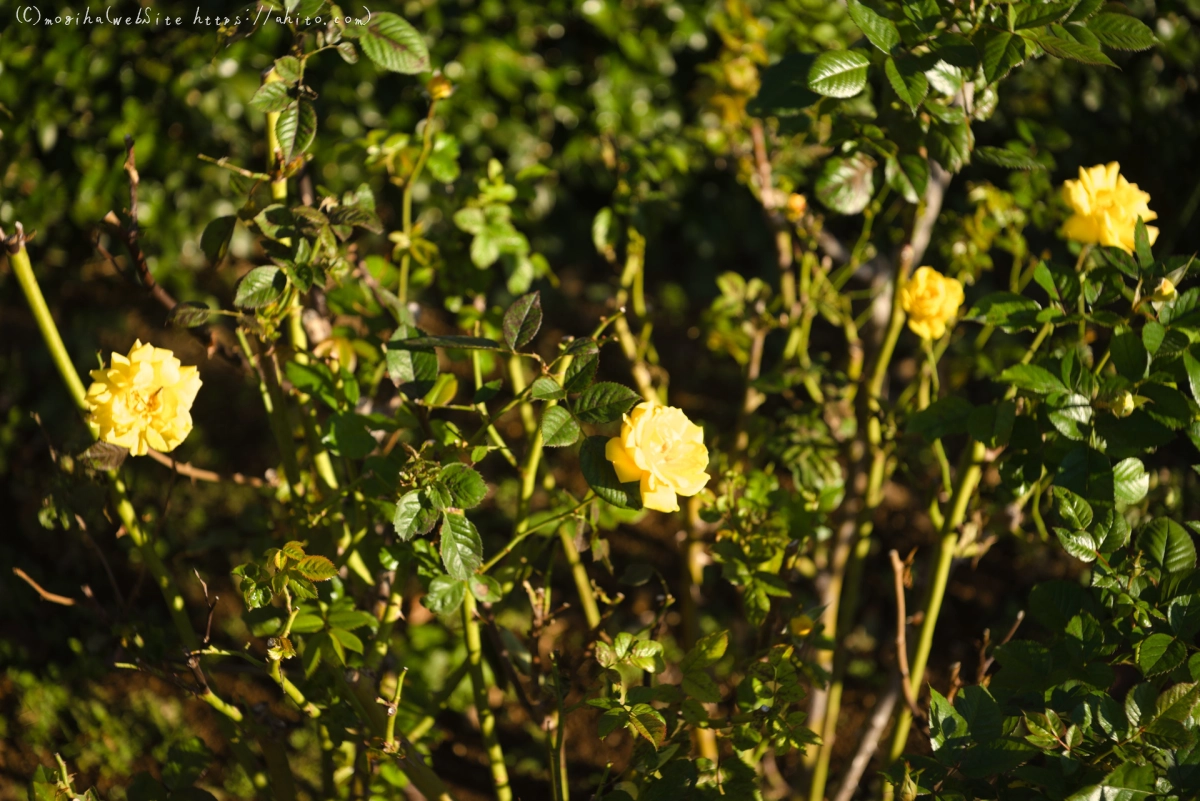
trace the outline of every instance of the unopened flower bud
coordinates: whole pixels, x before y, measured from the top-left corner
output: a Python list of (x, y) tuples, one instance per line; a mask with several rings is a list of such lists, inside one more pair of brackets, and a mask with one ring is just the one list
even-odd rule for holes
[(1130, 416), (1136, 408), (1134, 397), (1129, 391), (1122, 391), (1112, 403), (1110, 407), (1114, 415), (1121, 419)]
[(1168, 278), (1164, 277), (1150, 299), (1155, 302), (1169, 302), (1175, 299), (1178, 294), (1175, 284)]
[(807, 199), (805, 195), (797, 193), (792, 193), (787, 200), (787, 214), (790, 219), (797, 221), (804, 216), (807, 209)]
[(427, 85), (427, 90), (433, 100), (438, 101), (448, 98), (452, 95), (454, 88), (453, 84), (443, 75), (439, 71), (432, 76)]
[(802, 614), (792, 618), (789, 622), (789, 629), (792, 634), (799, 637), (803, 637), (812, 632), (815, 624), (811, 617), (805, 614)]

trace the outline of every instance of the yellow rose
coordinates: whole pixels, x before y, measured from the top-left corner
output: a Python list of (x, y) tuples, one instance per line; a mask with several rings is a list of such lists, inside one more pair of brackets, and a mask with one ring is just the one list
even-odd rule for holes
[(940, 339), (945, 333), (947, 324), (955, 318), (964, 299), (963, 288), (958, 280), (946, 277), (930, 267), (924, 266), (919, 268), (904, 286), (901, 292), (902, 307), (908, 315), (908, 327), (921, 338), (932, 340)]
[(1118, 397), (1114, 400), (1110, 406), (1112, 413), (1119, 418), (1124, 418), (1130, 416), (1136, 408), (1136, 402), (1134, 396), (1128, 391), (1122, 391)]
[(709, 460), (701, 428), (690, 421), (681, 409), (644, 401), (624, 417), (621, 434), (610, 439), (606, 446), (606, 457), (612, 462), (618, 478), (621, 482), (639, 481), (643, 506), (666, 513), (679, 510), (677, 495), (691, 496), (701, 491), (710, 479), (705, 470)]
[(96, 439), (127, 448), (132, 455), (145, 455), (150, 448), (165, 452), (173, 450), (187, 437), (193, 426), (190, 409), (201, 385), (196, 366), (183, 366), (171, 350), (156, 348), (137, 340), (127, 357), (113, 352), (110, 368), (90, 371), (93, 381), (87, 392), (86, 401), (89, 410), (88, 425)]
[[(1134, 251), (1134, 232), (1139, 215), (1146, 223), (1156, 219), (1158, 215), (1148, 208), (1149, 194), (1139, 190), (1137, 185), (1128, 182), (1119, 172), (1119, 162), (1079, 169), (1079, 180), (1066, 180), (1063, 186), (1063, 196), (1074, 213), (1064, 224), (1062, 232), (1067, 238), (1085, 244), (1096, 244), (1120, 248), (1129, 254)], [(1148, 225), (1146, 229), (1150, 245), (1156, 241), (1159, 229)]]

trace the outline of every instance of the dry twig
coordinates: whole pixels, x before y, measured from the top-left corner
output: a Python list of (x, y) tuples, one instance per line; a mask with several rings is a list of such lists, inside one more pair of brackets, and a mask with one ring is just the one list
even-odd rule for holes
[(40, 595), (43, 600), (66, 606), (72, 606), (76, 605), (76, 600), (71, 598), (53, 593), (46, 590), (41, 586), (20, 568), (14, 567), (12, 572), (28, 584)]
[(924, 719), (924, 713), (918, 705), (911, 685), (906, 640), (907, 619), (904, 586), (905, 563), (894, 548), (889, 554), (893, 571), (897, 609), (897, 632), (896, 636), (897, 656), (904, 698), (914, 717), (918, 719)]

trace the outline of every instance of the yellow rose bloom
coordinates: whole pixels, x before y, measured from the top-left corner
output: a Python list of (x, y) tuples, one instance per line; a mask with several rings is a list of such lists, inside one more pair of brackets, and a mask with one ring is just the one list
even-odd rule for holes
[(964, 299), (962, 284), (956, 279), (946, 277), (929, 266), (921, 266), (905, 284), (901, 291), (902, 306), (908, 317), (908, 326), (916, 335), (929, 340), (940, 339), (946, 332), (947, 324), (955, 318)]
[[(1063, 225), (1062, 232), (1065, 237), (1079, 243), (1117, 247), (1131, 254), (1134, 249), (1134, 233), (1138, 216), (1147, 223), (1158, 217), (1148, 206), (1150, 196), (1120, 175), (1118, 161), (1079, 170), (1079, 180), (1066, 180), (1063, 186), (1063, 196), (1074, 213)], [(1157, 227), (1147, 226), (1146, 230), (1150, 244), (1155, 243), (1158, 233)]]
[(143, 344), (137, 340), (127, 356), (113, 352), (110, 367), (91, 371), (93, 382), (87, 391), (86, 402), (89, 409), (88, 425), (96, 439), (127, 448), (133, 456), (145, 455), (150, 448), (167, 453), (183, 442), (193, 428), (190, 410), (201, 384), (197, 367), (183, 366), (172, 351)]
[(704, 489), (710, 477), (705, 471), (709, 460), (702, 429), (689, 420), (681, 409), (644, 401), (624, 417), (621, 434), (610, 439), (606, 446), (606, 458), (612, 462), (618, 478), (623, 483), (639, 481), (643, 506), (666, 513), (679, 510), (677, 495), (692, 496)]

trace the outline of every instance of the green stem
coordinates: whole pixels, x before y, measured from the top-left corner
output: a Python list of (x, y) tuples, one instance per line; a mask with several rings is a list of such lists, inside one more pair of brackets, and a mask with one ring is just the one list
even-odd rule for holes
[[(277, 125), (281, 112), (267, 112), (266, 126), (269, 168), (283, 168), (282, 151), (276, 131)], [(285, 203), (288, 195), (288, 190), (286, 177), (271, 181), (271, 188), (272, 198), (279, 202)], [(273, 67), (264, 76), (264, 84), (278, 82), (282, 80)], [(280, 156), (280, 161), (275, 160), (278, 152)]]
[(524, 539), (542, 529), (562, 521), (566, 518), (574, 515), (585, 506), (593, 501), (596, 497), (589, 491), (583, 500), (568, 510), (548, 519), (544, 520), (533, 526), (523, 527), (509, 542), (504, 548), (484, 564), (480, 569), (480, 573), (486, 573), (516, 548)]
[(488, 702), (488, 685), (484, 675), (480, 627), (476, 615), (476, 606), (474, 596), (468, 591), (465, 595), (462, 607), (462, 615), (469, 667), (480, 730), (489, 761), (496, 794), (498, 801), (512, 801), (513, 796), (503, 752), (496, 730), (496, 721)]
[(407, 178), (402, 199), (402, 221), (403, 231), (409, 246), (402, 256), (399, 278), (398, 298), (402, 307), (407, 305), (409, 277), (411, 264), (412, 218), (412, 196), (416, 182), (424, 168), (432, 149), (434, 115), (438, 101), (434, 98), (430, 104), (425, 123), (422, 150), (412, 171)]
[[(914, 696), (918, 695), (924, 680), (924, 675), (958, 540), (958, 530), (964, 519), (972, 497), (979, 483), (982, 473), (982, 464), (987, 449), (983, 443), (975, 442), (972, 446), (967, 466), (961, 475), (951, 502), (951, 511), (944, 521), (934, 571), (926, 598), (922, 625), (910, 672), (910, 687)], [(896, 724), (888, 764), (898, 759), (906, 746), (912, 719), (911, 710), (904, 704)], [(1045, 323), (1020, 362), (1027, 365), (1054, 328), (1053, 323)], [(1006, 401), (1016, 396), (1016, 387), (1011, 385), (1005, 395)]]
[(291, 434), (291, 428), (286, 418), (281, 394), (277, 383), (268, 378), (268, 371), (274, 369), (263, 363), (260, 355), (255, 354), (244, 331), (240, 327), (236, 329), (237, 337), (247, 359), (257, 367), (260, 395), (269, 420), (270, 427), (280, 450), (288, 493), (294, 498), (301, 489), (300, 471)]
[(86, 411), (87, 407), (85, 401), (86, 391), (66, 349), (34, 274), (28, 254), (21, 239), (24, 235), (18, 227), (18, 250), (9, 252), (9, 262), (27, 299), (44, 340), (48, 347), (56, 366), (70, 393), (72, 399), (80, 409)]
[(577, 548), (574, 544), (573, 537), (567, 527), (563, 526), (558, 530), (563, 549), (568, 561), (589, 629), (595, 630), (600, 624), (600, 615), (590, 580)]
[(396, 684), (391, 700), (384, 741), (390, 746), (394, 745), (396, 740), (395, 729), (398, 707), (401, 699), (404, 679), (409, 668), (405, 667), (401, 671), (397, 677)]

